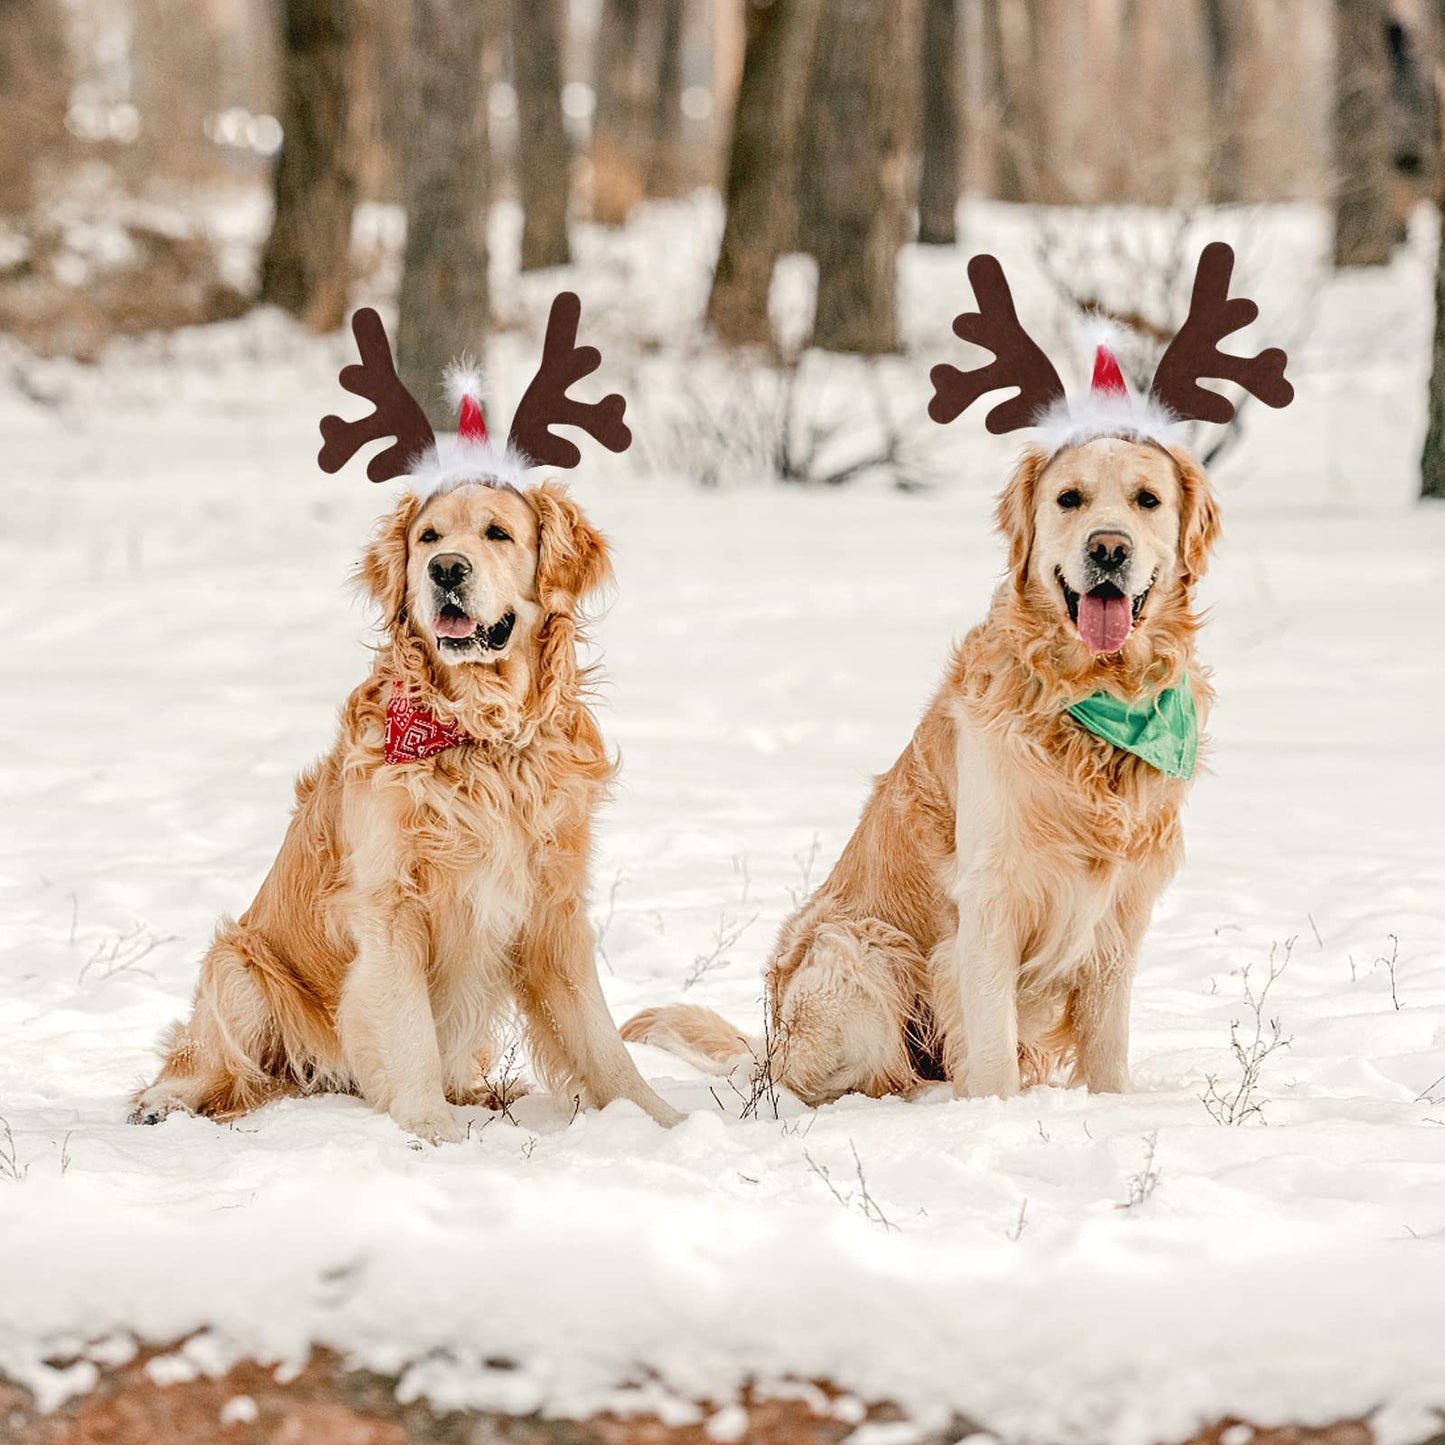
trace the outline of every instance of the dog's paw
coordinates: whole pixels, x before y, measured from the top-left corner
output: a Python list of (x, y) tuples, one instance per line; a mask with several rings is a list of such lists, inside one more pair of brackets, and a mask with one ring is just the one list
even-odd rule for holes
[(136, 1097), (132, 1111), (127, 1115), (127, 1122), (132, 1125), (155, 1125), (160, 1123), (172, 1113), (185, 1111), (184, 1103), (172, 1096), (152, 1090), (148, 1090)]
[(448, 1101), (452, 1104), (465, 1107), (478, 1107), (494, 1112), (505, 1112), (518, 1100), (532, 1092), (531, 1086), (519, 1080), (506, 1080), (496, 1084), (484, 1079), (469, 1087), (455, 1086), (447, 1090)]
[(392, 1109), (391, 1116), (401, 1128), (430, 1144), (455, 1143), (461, 1142), (464, 1136), (449, 1106), (444, 1103), (436, 1107), (422, 1110)]

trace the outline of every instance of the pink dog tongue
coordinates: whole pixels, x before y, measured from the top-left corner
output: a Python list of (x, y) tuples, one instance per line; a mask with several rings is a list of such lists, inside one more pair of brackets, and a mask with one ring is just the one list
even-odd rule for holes
[(477, 625), (476, 620), (465, 615), (449, 616), (444, 614), (437, 617), (435, 631), (438, 637), (461, 639), (469, 637), (476, 631)]
[(1098, 597), (1091, 594), (1084, 594), (1079, 599), (1077, 624), (1080, 635), (1093, 652), (1103, 654), (1117, 652), (1127, 640), (1132, 625), (1131, 604), (1127, 596)]

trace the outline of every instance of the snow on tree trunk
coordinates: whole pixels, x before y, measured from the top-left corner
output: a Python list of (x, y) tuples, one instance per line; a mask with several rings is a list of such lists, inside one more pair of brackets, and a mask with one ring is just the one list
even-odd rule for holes
[(486, 7), (469, 0), (411, 0), (406, 93), (407, 120), (401, 140), (400, 182), (407, 224), (397, 332), (398, 373), (438, 429), (455, 430), (456, 416), (441, 393), (441, 373), (454, 358), (481, 351), (489, 318), (486, 229), (489, 181), (487, 103), (482, 77)]
[(354, 18), (349, 0), (283, 0), (284, 53), (282, 114), (283, 142), (274, 173), (274, 218), (260, 261), (260, 301), (282, 307), (317, 332), (336, 329), (344, 321), (350, 277), (350, 240), (357, 181), (350, 130), (349, 93), (353, 76)]
[(568, 215), (570, 160), (561, 102), (561, 58), (564, 36), (564, 13), (561, 0), (511, 0), (514, 79), (518, 98), (519, 135), (517, 166), (524, 220), (521, 248), (521, 269), (525, 271), (569, 264)]
[(726, 186), (726, 222), (708, 304), (707, 320), (718, 340), (727, 345), (767, 344), (771, 339), (767, 301), (776, 257), (790, 245), (795, 227), (799, 138), (807, 73), (811, 70), (823, 0), (773, 0), (769, 5), (749, 4), (743, 71), (736, 104)]
[(919, 191), (919, 241), (926, 244), (952, 245), (956, 243), (956, 215), (960, 178), (960, 75), (956, 0), (925, 0), (922, 65), (922, 158)]
[(921, 37), (921, 0), (899, 0), (886, 7), (869, 0), (829, 0), (821, 30), (803, 131), (801, 170), (802, 240), (819, 265), (813, 344), (823, 349), (868, 355), (898, 351), (896, 259), (907, 233), (914, 188), (916, 86), (900, 83), (899, 76), (916, 75)]
[(1388, 68), (1384, 0), (1335, 0), (1334, 217), (1334, 263), (1338, 268), (1387, 264), (1398, 235), (1391, 208), (1391, 183), (1387, 120)]

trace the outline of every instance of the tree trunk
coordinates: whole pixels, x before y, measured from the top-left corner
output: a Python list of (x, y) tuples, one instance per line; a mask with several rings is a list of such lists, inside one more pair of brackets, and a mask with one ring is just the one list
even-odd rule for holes
[(660, 11), (655, 24), (658, 51), (645, 189), (649, 196), (670, 197), (680, 195), (685, 189), (681, 103), (682, 83), (682, 47), (686, 9), (683, 0), (651, 0), (652, 6)]
[[(1434, 295), (1433, 357), (1427, 404), (1428, 422), (1421, 463), (1421, 496), (1445, 499), (1445, 199), (1440, 196), (1441, 177), (1445, 175), (1445, 140), (1436, 121), (1435, 132), (1434, 178), (1441, 239), (1437, 253)], [(1427, 10), (1429, 24), (1426, 54), (1431, 66), (1438, 62), (1438, 49), (1445, 37), (1445, 0), (1433, 0), (1438, 7), (1432, 14)]]
[(1382, 265), (1389, 261), (1396, 239), (1390, 201), (1391, 180), (1386, 108), (1388, 68), (1383, 0), (1335, 0), (1334, 221), (1334, 264), (1338, 267)]
[(644, 193), (649, 132), (651, 124), (650, 83), (645, 62), (645, 11), (654, 8), (640, 0), (604, 0), (597, 32), (596, 108), (591, 150), (593, 219), (604, 225), (622, 226)]
[[(1434, 291), (1435, 313), (1433, 335), (1433, 361), (1428, 394), (1428, 423), (1421, 463), (1421, 496), (1445, 499), (1445, 244), (1441, 244), (1437, 258)], [(1445, 235), (1445, 208), (1441, 213), (1442, 235)]]
[(1237, 203), (1244, 197), (1244, 152), (1241, 118), (1241, 90), (1239, 70), (1248, 45), (1244, 29), (1247, 17), (1235, 0), (1203, 0), (1203, 17), (1208, 67), (1208, 86), (1212, 143), (1209, 158), (1210, 199), (1219, 204)]
[(1034, 203), (1074, 205), (1084, 199), (1071, 185), (1065, 153), (1067, 94), (1078, 62), (1068, 32), (1070, 12), (1059, 0), (1025, 0), (1027, 81), (1016, 89), (1014, 108), (1020, 145), (1020, 165), (1025, 199)]
[(344, 320), (350, 276), (350, 235), (357, 190), (349, 114), (354, 22), (349, 0), (284, 0), (283, 142), (274, 173), (274, 219), (260, 262), (260, 300), (286, 309), (316, 331), (336, 330)]
[(926, 244), (952, 245), (956, 243), (956, 214), (960, 185), (960, 73), (956, 0), (925, 0), (922, 66), (922, 157), (919, 193), (919, 242)]
[(981, 34), (994, 136), (994, 194), (1000, 200), (1016, 203), (1026, 200), (1021, 159), (1022, 138), (1019, 133), (1019, 108), (1016, 101), (1003, 16), (1004, 0), (983, 0), (983, 22)]
[(751, 0), (747, 9), (747, 32), (742, 76), (736, 104), (726, 186), (726, 220), (706, 318), (718, 340), (726, 345), (767, 344), (772, 339), (767, 306), (775, 260), (791, 242), (796, 222), (799, 135), (806, 86), (800, 80), (811, 70), (823, 0)]
[(489, 180), (487, 100), (482, 82), (485, 7), (472, 0), (410, 0), (406, 97), (409, 115), (402, 137), (400, 179), (407, 224), (397, 337), (398, 373), (438, 430), (455, 430), (456, 416), (439, 391), (443, 371), (454, 358), (481, 351), (489, 318), (486, 227)]
[(514, 81), (518, 99), (517, 169), (524, 216), (520, 268), (525, 271), (569, 264), (570, 252), (567, 230), (570, 160), (561, 102), (564, 15), (561, 0), (511, 0)]
[(18, 219), (28, 216), (33, 206), (38, 162), (64, 148), (67, 138), (65, 123), (70, 74), (59, 6), (52, 0), (6, 0), (0, 7), (0, 215)]
[(802, 146), (802, 214), (804, 242), (819, 263), (813, 345), (831, 350), (876, 355), (899, 350), (896, 273), (898, 252), (905, 240), (913, 196), (917, 88), (897, 82), (900, 75), (916, 74), (921, 42), (921, 0), (897, 0), (887, 7), (870, 0), (829, 0), (813, 70)]

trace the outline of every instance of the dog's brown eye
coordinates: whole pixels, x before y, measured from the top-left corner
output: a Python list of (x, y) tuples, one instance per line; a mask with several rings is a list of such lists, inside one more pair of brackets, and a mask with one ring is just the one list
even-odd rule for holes
[(495, 524), (491, 524), (487, 529), (485, 535), (487, 540), (503, 542), (512, 540), (510, 534), (501, 527)]
[(1152, 509), (1160, 506), (1160, 499), (1156, 494), (1146, 489), (1141, 491), (1136, 498), (1137, 504), (1143, 509)]
[(438, 535), (433, 528), (427, 527), (420, 535), (418, 540), (422, 543), (435, 543), (438, 539)]
[(1081, 506), (1083, 500), (1081, 494), (1076, 489), (1068, 489), (1057, 496), (1057, 504), (1064, 509), (1076, 509)]

